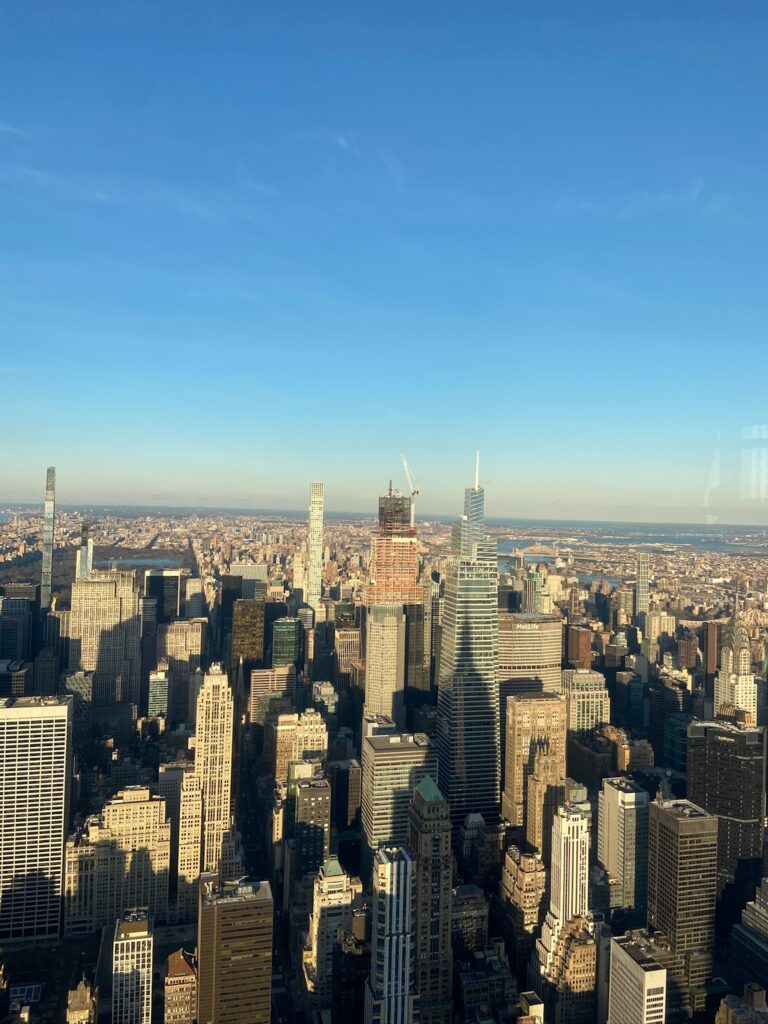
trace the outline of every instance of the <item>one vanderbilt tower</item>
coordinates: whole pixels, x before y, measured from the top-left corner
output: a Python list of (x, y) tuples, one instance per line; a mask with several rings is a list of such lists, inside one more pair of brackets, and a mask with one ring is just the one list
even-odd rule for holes
[(481, 812), (488, 823), (498, 819), (500, 786), (498, 667), (498, 575), (495, 543), (485, 533), (484, 492), (479, 483), (479, 453), (474, 486), (465, 489), (464, 514), (453, 528), (451, 551), (445, 567), (445, 598), (438, 686), (438, 737), (440, 786), (450, 806), (452, 823), (456, 829), (470, 812)]

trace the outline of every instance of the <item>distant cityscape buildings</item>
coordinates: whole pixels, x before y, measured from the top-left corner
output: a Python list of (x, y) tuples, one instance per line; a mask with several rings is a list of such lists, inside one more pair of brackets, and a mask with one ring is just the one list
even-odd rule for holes
[(478, 466), (458, 523), (415, 518), (416, 483), (407, 467), (409, 494), (388, 485), (372, 517), (324, 517), (324, 486), (311, 483), (309, 515), (141, 511), (57, 510), (52, 469), (42, 509), (10, 511), (0, 530), (0, 1021), (42, 1020), (54, 1002), (69, 1024), (93, 1024), (108, 1015), (121, 1024), (350, 1024), (618, 1024), (762, 1020), (768, 983), (768, 879), (765, 868), (768, 587), (762, 537), (754, 533), (715, 552), (585, 523), (562, 528), (488, 520)]

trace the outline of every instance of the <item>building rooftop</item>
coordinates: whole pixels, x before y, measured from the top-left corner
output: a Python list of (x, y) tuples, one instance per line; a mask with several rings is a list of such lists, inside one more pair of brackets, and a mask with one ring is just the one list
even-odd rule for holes
[(704, 819), (712, 817), (707, 812), (687, 799), (672, 799), (670, 800), (657, 800), (658, 804), (671, 815), (679, 819)]
[(167, 959), (167, 963), (166, 978), (193, 977), (196, 975), (192, 954), (187, 952), (182, 948), (171, 953)]
[(443, 802), (446, 800), (437, 785), (430, 775), (426, 775), (418, 784), (415, 788), (426, 802)]
[(218, 904), (250, 901), (259, 902), (272, 902), (272, 894), (270, 885), (268, 881), (251, 880), (244, 877), (236, 881), (219, 883), (217, 879), (205, 879), (202, 883), (202, 903), (206, 906)]

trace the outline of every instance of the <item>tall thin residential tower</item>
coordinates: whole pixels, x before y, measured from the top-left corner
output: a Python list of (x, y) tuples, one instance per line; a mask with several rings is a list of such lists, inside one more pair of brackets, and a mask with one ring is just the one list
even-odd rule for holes
[(440, 786), (450, 806), (453, 826), (458, 827), (469, 812), (481, 812), (487, 821), (498, 819), (500, 784), (498, 663), (498, 576), (495, 542), (489, 540), (485, 534), (484, 490), (479, 486), (479, 461), (474, 486), (466, 489), (463, 516), (453, 529), (451, 554), (445, 566), (445, 598), (438, 692), (438, 746), (440, 758)]
[(307, 591), (306, 598), (307, 603), (316, 611), (319, 606), (322, 590), (323, 542), (324, 484), (320, 482), (312, 482), (310, 486), (308, 541)]
[(46, 486), (44, 510), (43, 536), (42, 568), (40, 597), (41, 609), (46, 610), (50, 607), (52, 586), (52, 568), (54, 537), (55, 507), (55, 467), (47, 467)]

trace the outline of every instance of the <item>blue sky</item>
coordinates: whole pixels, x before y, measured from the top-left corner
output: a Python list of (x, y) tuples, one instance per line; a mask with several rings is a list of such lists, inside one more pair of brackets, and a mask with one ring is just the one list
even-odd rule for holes
[[(57, 465), (61, 500), (296, 507), (305, 503), (309, 479), (324, 479), (329, 508), (370, 508), (390, 476), (403, 483), (398, 454), (405, 451), (420, 481), (424, 511), (457, 511), (479, 446), (491, 514), (662, 520), (699, 518), (717, 432), (736, 434), (766, 418), (768, 155), (766, 126), (768, 10), (763, 2), (278, 4), (177, 2), (4, 3), (0, 39), (0, 377), (3, 413), (0, 500), (39, 498), (46, 464)], [(723, 519), (767, 520), (755, 486)]]

